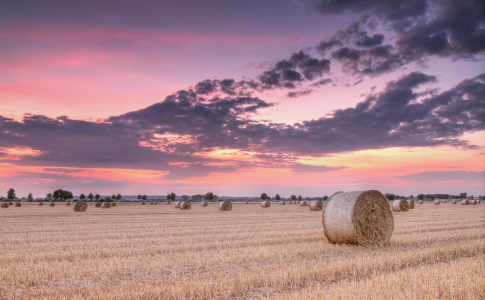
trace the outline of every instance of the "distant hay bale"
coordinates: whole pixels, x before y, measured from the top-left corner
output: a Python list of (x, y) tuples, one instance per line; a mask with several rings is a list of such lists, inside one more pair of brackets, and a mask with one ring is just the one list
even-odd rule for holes
[(249, 204), (248, 200), (247, 202), (246, 200), (246, 204)]
[(77, 200), (79, 201), (76, 201), (73, 208), (74, 210), (74, 212), (85, 212), (87, 210), (88, 206), (88, 205), (85, 201), (81, 200)]
[(400, 200), (394, 200), (392, 204), (392, 210), (393, 212), (408, 211), (409, 209), (409, 204), (406, 200), (402, 199), (398, 199)]
[(141, 205), (146, 205), (146, 203), (147, 202), (143, 201), (142, 200)]
[(297, 204), (300, 204), (300, 201), (298, 201)]
[(3, 208), (9, 208), (9, 203), (5, 202), (3, 202), (0, 207)]
[(300, 203), (300, 206), (308, 206), (308, 202), (306, 201), (302, 201), (298, 203)]
[(18, 202), (16, 202), (15, 205), (15, 207), (21, 207), (22, 205), (22, 203)]
[(156, 201), (154, 201), (154, 205), (157, 205), (159, 203)]
[(172, 204), (171, 203), (171, 201), (167, 201), (166, 205)]
[(232, 203), (229, 201), (223, 201), (221, 202), (220, 202), (219, 206), (219, 210), (222, 211), (231, 211), (232, 209)]
[(407, 201), (409, 205), (409, 209), (414, 209), (415, 204), (413, 199), (409, 200), (407, 200)]
[(96, 208), (98, 208), (102, 207), (102, 203), (100, 202), (96, 202), (95, 205)]
[(107, 208), (111, 208), (111, 203), (109, 202), (105, 202), (102, 204), (102, 208), (104, 209)]
[(114, 202), (112, 203), (111, 204), (112, 207), (116, 207), (118, 205)]
[(285, 201), (281, 201), (280, 200), (279, 205), (284, 205), (287, 203)]
[(455, 204), (458, 202), (455, 200), (456, 199), (452, 200), (452, 202), (450, 203)]
[(469, 200), (465, 199), (462, 199), (461, 203), (463, 204), (461, 205), (469, 205), (469, 203), (470, 205)]
[(175, 204), (175, 208), (180, 208), (180, 205), (182, 201), (177, 201)]
[(478, 198), (476, 201), (476, 204), (480, 204), (480, 200)]
[(261, 207), (264, 208), (269, 208), (271, 205), (270, 201), (264, 201), (261, 203)]
[(387, 243), (390, 239), (394, 228), (394, 221), (392, 212), (385, 196), (377, 190), (369, 190), (367, 191), (339, 192), (331, 196), (327, 201), (324, 209), (322, 222), (324, 227), (324, 233), (328, 240), (333, 243), (372, 244), (379, 245)]
[(469, 200), (470, 204), (475, 205), (476, 204), (476, 200), (470, 200), (470, 202)]
[(71, 204), (72, 203), (68, 202), (67, 201), (66, 206), (70, 206)]
[(182, 201), (179, 205), (180, 209), (185, 210), (190, 210), (191, 208), (191, 202), (187, 201)]
[(41, 201), (40, 203), (39, 201), (38, 206), (43, 206), (44, 205)]
[(55, 204), (56, 203), (52, 202), (48, 205), (51, 207), (55, 206)]
[(418, 202), (419, 204), (423, 204), (423, 200), (419, 200)]
[(7, 204), (12, 205), (13, 205), (13, 202), (10, 202)]
[(446, 200), (442, 200), (442, 203), (446, 203), (447, 201)]
[(323, 210), (324, 205), (323, 202), (323, 201), (316, 200), (318, 201), (311, 201), (309, 205), (311, 211), (319, 211)]
[(208, 202), (207, 201), (203, 201), (202, 203), (201, 201), (201, 206), (203, 207), (207, 207), (208, 206)]
[(435, 205), (439, 205), (440, 203), (441, 202), (437, 199), (434, 200)]
[(154, 202), (150, 202), (149, 206), (150, 205), (154, 205)]

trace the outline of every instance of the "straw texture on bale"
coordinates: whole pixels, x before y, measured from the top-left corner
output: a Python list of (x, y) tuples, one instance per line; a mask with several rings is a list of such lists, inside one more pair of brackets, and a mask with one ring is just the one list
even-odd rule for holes
[(392, 210), (393, 212), (408, 211), (409, 209), (409, 204), (406, 200), (402, 199), (398, 200), (394, 200), (392, 204)]
[(53, 206), (55, 206), (55, 204), (56, 203), (52, 202), (48, 205), (52, 207)]
[(419, 204), (423, 204), (423, 200), (419, 200), (418, 202)]
[(269, 208), (271, 204), (270, 205), (270, 201), (264, 201), (261, 203), (261, 207), (264, 208)]
[(181, 201), (177, 201), (176, 203), (175, 201), (175, 208), (180, 208)]
[(181, 208), (179, 209), (186, 210), (190, 210), (191, 208), (191, 203), (188, 201), (182, 201), (179, 206)]
[(81, 200), (77, 201), (76, 201), (73, 208), (75, 213), (76, 212), (85, 212), (87, 210), (88, 206), (88, 205), (85, 201)]
[(98, 208), (102, 207), (102, 203), (100, 202), (96, 202), (95, 207)]
[(323, 202), (323, 201), (316, 200), (318, 201), (311, 201), (309, 205), (311, 211), (319, 211), (323, 210), (324, 205)]
[(435, 205), (439, 205), (440, 203), (440, 201), (438, 200), (434, 200)]
[(202, 203), (201, 201), (201, 206), (203, 207), (207, 207), (208, 206), (208, 202), (207, 201), (203, 201)]
[(146, 203), (147, 202), (143, 201), (142, 200), (141, 205), (146, 205)]
[(13, 202), (10, 202), (7, 204), (12, 205), (13, 205)]
[(469, 201), (470, 200), (464, 199), (461, 201), (462, 205), (469, 205), (470, 204)]
[(407, 201), (409, 205), (409, 209), (414, 209), (415, 204), (413, 199), (409, 200), (407, 200)]
[(1, 205), (1, 208), (9, 208), (9, 203), (5, 202), (4, 201)]
[(43, 204), (44, 203), (40, 202), (39, 201), (38, 206), (43, 206)]
[(455, 204), (458, 202), (456, 200), (451, 200), (453, 201), (450, 203)]
[(284, 205), (287, 203), (283, 201), (281, 201), (280, 200), (279, 205)]
[(71, 204), (72, 203), (68, 202), (67, 201), (66, 206), (70, 206)]
[(301, 201), (300, 204), (300, 206), (307, 206), (308, 204), (308, 202), (306, 201)]
[(111, 204), (112, 207), (116, 207), (117, 204), (114, 202), (112, 203)]
[(107, 208), (111, 208), (111, 203), (109, 202), (105, 202), (102, 204), (102, 208), (104, 209)]
[(377, 190), (370, 190), (366, 191), (340, 192), (331, 196), (327, 201), (324, 209), (322, 222), (324, 227), (324, 233), (329, 241), (335, 243), (370, 244), (379, 245), (387, 243), (390, 239), (394, 228), (394, 222), (393, 215), (388, 202), (385, 196)]
[(16, 202), (15, 205), (15, 207), (20, 207), (23, 205), (19, 202)]
[(219, 210), (222, 211), (231, 211), (232, 209), (232, 203), (229, 201), (223, 201), (221, 202), (220, 202), (219, 206)]

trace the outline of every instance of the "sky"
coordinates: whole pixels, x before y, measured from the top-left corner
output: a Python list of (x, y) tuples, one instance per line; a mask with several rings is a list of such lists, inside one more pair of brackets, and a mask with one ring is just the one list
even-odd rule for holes
[(485, 195), (485, 2), (476, 0), (332, 0), (138, 1), (6, 0), (0, 2), (0, 196), (6, 196), (8, 188), (14, 188), (18, 197), (42, 197), (58, 188), (70, 190), (76, 195), (87, 193), (134, 195), (203, 194), (210, 192), (222, 196), (296, 195), (319, 197), (341, 191), (372, 189), (402, 195), (437, 193)]

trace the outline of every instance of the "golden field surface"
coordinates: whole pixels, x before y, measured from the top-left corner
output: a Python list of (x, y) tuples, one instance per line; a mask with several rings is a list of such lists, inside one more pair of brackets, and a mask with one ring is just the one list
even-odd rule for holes
[(463, 206), (447, 202), (436, 206), (432, 203), (416, 204), (414, 211), (394, 213), (394, 230), (390, 243), (381, 247), (367, 247), (352, 245), (338, 245), (329, 243), (322, 232), (322, 211), (313, 211), (295, 204), (280, 205), (272, 204), (270, 208), (263, 208), (258, 204), (234, 203), (232, 211), (226, 212), (219, 211), (216, 203), (210, 203), (208, 207), (201, 207), (199, 203), (193, 203), (191, 210), (174, 209), (174, 204), (142, 205), (138, 203), (122, 203), (109, 209), (95, 208), (92, 202), (85, 213), (73, 213), (73, 207), (58, 202), (55, 207), (39, 206), (35, 203), (23, 203), (22, 207), (0, 208), (0, 299), (296, 299), (485, 299), (485, 204)]

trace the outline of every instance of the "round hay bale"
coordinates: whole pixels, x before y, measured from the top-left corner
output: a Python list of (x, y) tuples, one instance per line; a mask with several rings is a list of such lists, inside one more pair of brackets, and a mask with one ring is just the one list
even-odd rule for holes
[(182, 201), (179, 205), (180, 209), (185, 210), (190, 210), (191, 208), (191, 202), (187, 201)]
[(112, 203), (111, 204), (112, 207), (116, 207), (118, 205), (114, 202)]
[(440, 203), (441, 202), (437, 199), (434, 200), (435, 205), (439, 205)]
[(406, 200), (402, 199), (399, 199), (401, 200), (394, 200), (392, 204), (392, 210), (393, 212), (408, 211), (410, 207), (409, 208), (409, 204)]
[(447, 201), (446, 200), (442, 200), (442, 203), (446, 203)]
[(300, 203), (300, 206), (308, 206), (308, 202), (305, 200), (298, 203)]
[(280, 200), (279, 205), (284, 205), (287, 203), (283, 201), (281, 201)]
[(142, 200), (141, 205), (146, 205), (146, 203), (147, 202), (143, 201)]
[(0, 207), (3, 208), (9, 208), (9, 203), (5, 202), (3, 202)]
[(468, 202), (472, 205), (475, 205), (476, 204), (476, 200), (471, 200)]
[(413, 199), (409, 200), (407, 200), (407, 201), (409, 205), (409, 209), (414, 209), (415, 204)]
[(154, 202), (150, 202), (149, 206), (150, 205), (154, 205)]
[(70, 206), (71, 204), (72, 203), (68, 202), (67, 201), (66, 206)]
[(297, 204), (300, 204), (300, 201), (298, 201)]
[(419, 204), (423, 204), (423, 200), (419, 200), (418, 202)]
[(40, 203), (39, 201), (38, 206), (43, 206), (44, 205), (41, 201)]
[(73, 208), (74, 210), (74, 212), (85, 212), (87, 210), (88, 206), (88, 205), (85, 201), (81, 200), (77, 201), (76, 201)]
[(201, 206), (203, 207), (207, 207), (208, 206), (208, 202), (207, 201), (203, 201), (202, 203), (201, 201)]
[(223, 201), (221, 202), (220, 202), (219, 206), (219, 210), (222, 211), (231, 211), (232, 209), (232, 203), (229, 201)]
[(480, 199), (476, 200), (476, 204), (480, 204), (480, 200), (478, 200)]
[(156, 201), (154, 201), (154, 205), (157, 205), (159, 203)]
[(167, 201), (166, 205), (172, 204), (171, 203), (171, 201)]
[(102, 204), (102, 208), (104, 209), (107, 208), (111, 208), (111, 203), (109, 202), (105, 202)]
[(15, 207), (21, 207), (22, 205), (22, 203), (18, 202), (16, 202), (15, 205)]
[(12, 205), (13, 205), (13, 202), (10, 202), (7, 204)]
[(181, 201), (177, 201), (175, 204), (175, 208), (180, 208)]
[(269, 208), (271, 205), (270, 201), (264, 201), (261, 203), (261, 207), (264, 208)]
[(95, 207), (98, 208), (102, 207), (102, 203), (100, 202), (96, 202)]
[(55, 204), (56, 203), (52, 202), (48, 205), (51, 207), (55, 206)]
[(246, 204), (249, 204), (248, 200), (247, 202), (246, 200)]
[(462, 203), (461, 201), (462, 205), (469, 205), (469, 203), (470, 205), (469, 200), (465, 199), (462, 199)]
[(452, 200), (452, 202), (450, 203), (455, 204), (458, 202), (455, 200), (456, 199)]
[(318, 201), (311, 201), (309, 205), (311, 211), (319, 211), (323, 210), (324, 205), (323, 202), (323, 201), (316, 200)]
[(394, 221), (392, 212), (385, 196), (377, 190), (370, 190), (366, 191), (340, 192), (333, 195), (327, 200), (323, 213), (323, 219), (324, 233), (328, 240), (334, 243), (371, 244), (379, 245), (387, 243), (390, 239), (394, 228)]

